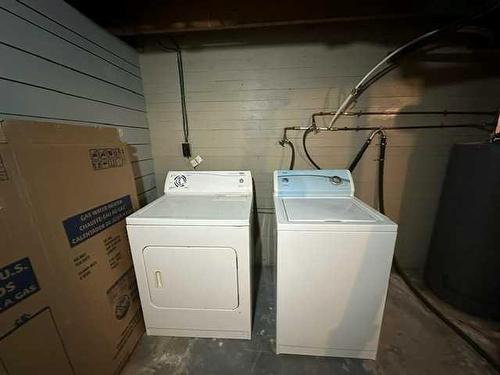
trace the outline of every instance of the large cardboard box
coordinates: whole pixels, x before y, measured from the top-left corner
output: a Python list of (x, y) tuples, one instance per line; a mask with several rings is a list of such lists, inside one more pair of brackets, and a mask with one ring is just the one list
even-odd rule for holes
[(144, 330), (140, 306), (127, 237), (124, 218), (138, 207), (135, 184), (126, 145), (120, 141), (117, 130), (112, 128), (79, 126), (15, 121), (4, 121), (0, 126), (0, 374), (114, 374), (120, 371)]

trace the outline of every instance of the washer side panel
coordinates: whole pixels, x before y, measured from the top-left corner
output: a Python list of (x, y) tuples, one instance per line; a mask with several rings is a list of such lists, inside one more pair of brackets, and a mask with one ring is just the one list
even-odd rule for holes
[(293, 347), (293, 354), (304, 348), (302, 354), (318, 353), (348, 353), (351, 358), (353, 350), (362, 353), (376, 353), (386, 296), (396, 233), (384, 232), (332, 232), (278, 231), (277, 268), (277, 350), (283, 352)]

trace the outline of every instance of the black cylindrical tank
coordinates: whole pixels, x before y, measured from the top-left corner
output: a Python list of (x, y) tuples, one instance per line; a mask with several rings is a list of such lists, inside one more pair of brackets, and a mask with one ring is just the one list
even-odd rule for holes
[(468, 313), (487, 318), (500, 319), (500, 144), (486, 143), (455, 144), (452, 149), (444, 183), (432, 237), (425, 272), (425, 278), (428, 285), (433, 292), (445, 301)]

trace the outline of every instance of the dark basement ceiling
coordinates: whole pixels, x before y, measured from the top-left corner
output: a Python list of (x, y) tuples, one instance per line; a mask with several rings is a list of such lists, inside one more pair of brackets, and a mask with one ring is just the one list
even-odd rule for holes
[(380, 0), (376, 1), (360, 0), (339, 1), (335, 0), (255, 0), (251, 1), (217, 0), (202, 1), (186, 0), (141, 0), (112, 0), (99, 2), (84, 0), (66, 0), (73, 6), (115, 35), (123, 37), (143, 35), (184, 33), (198, 31), (245, 29), (291, 25), (305, 25), (346, 22), (399, 21), (407, 19), (413, 22), (440, 23), (463, 16), (474, 11), (481, 3), (491, 4), (491, 1), (455, 0), (430, 0), (412, 1)]

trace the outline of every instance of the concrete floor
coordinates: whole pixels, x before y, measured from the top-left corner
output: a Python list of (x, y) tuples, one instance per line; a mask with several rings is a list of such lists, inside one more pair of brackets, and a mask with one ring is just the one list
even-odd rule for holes
[(470, 338), (486, 352), (497, 365), (497, 368), (500, 368), (500, 321), (482, 318), (468, 314), (458, 309), (439, 298), (429, 289), (423, 281), (423, 276), (421, 272), (411, 271), (409, 275), (413, 283), (428, 300), (456, 326), (466, 333)]
[(273, 374), (277, 375), (310, 374), (378, 374), (382, 375), (425, 374), (451, 374), (455, 375), (476, 374), (495, 374), (496, 372), (445, 325), (421, 305), (396, 274), (391, 277), (388, 299), (386, 306), (377, 361), (285, 355), (274, 355), (275, 317), (275, 307), (273, 270), (268, 266), (257, 272), (258, 279), (253, 336), (252, 341), (144, 336), (123, 371), (122, 375), (191, 374), (238, 374)]

